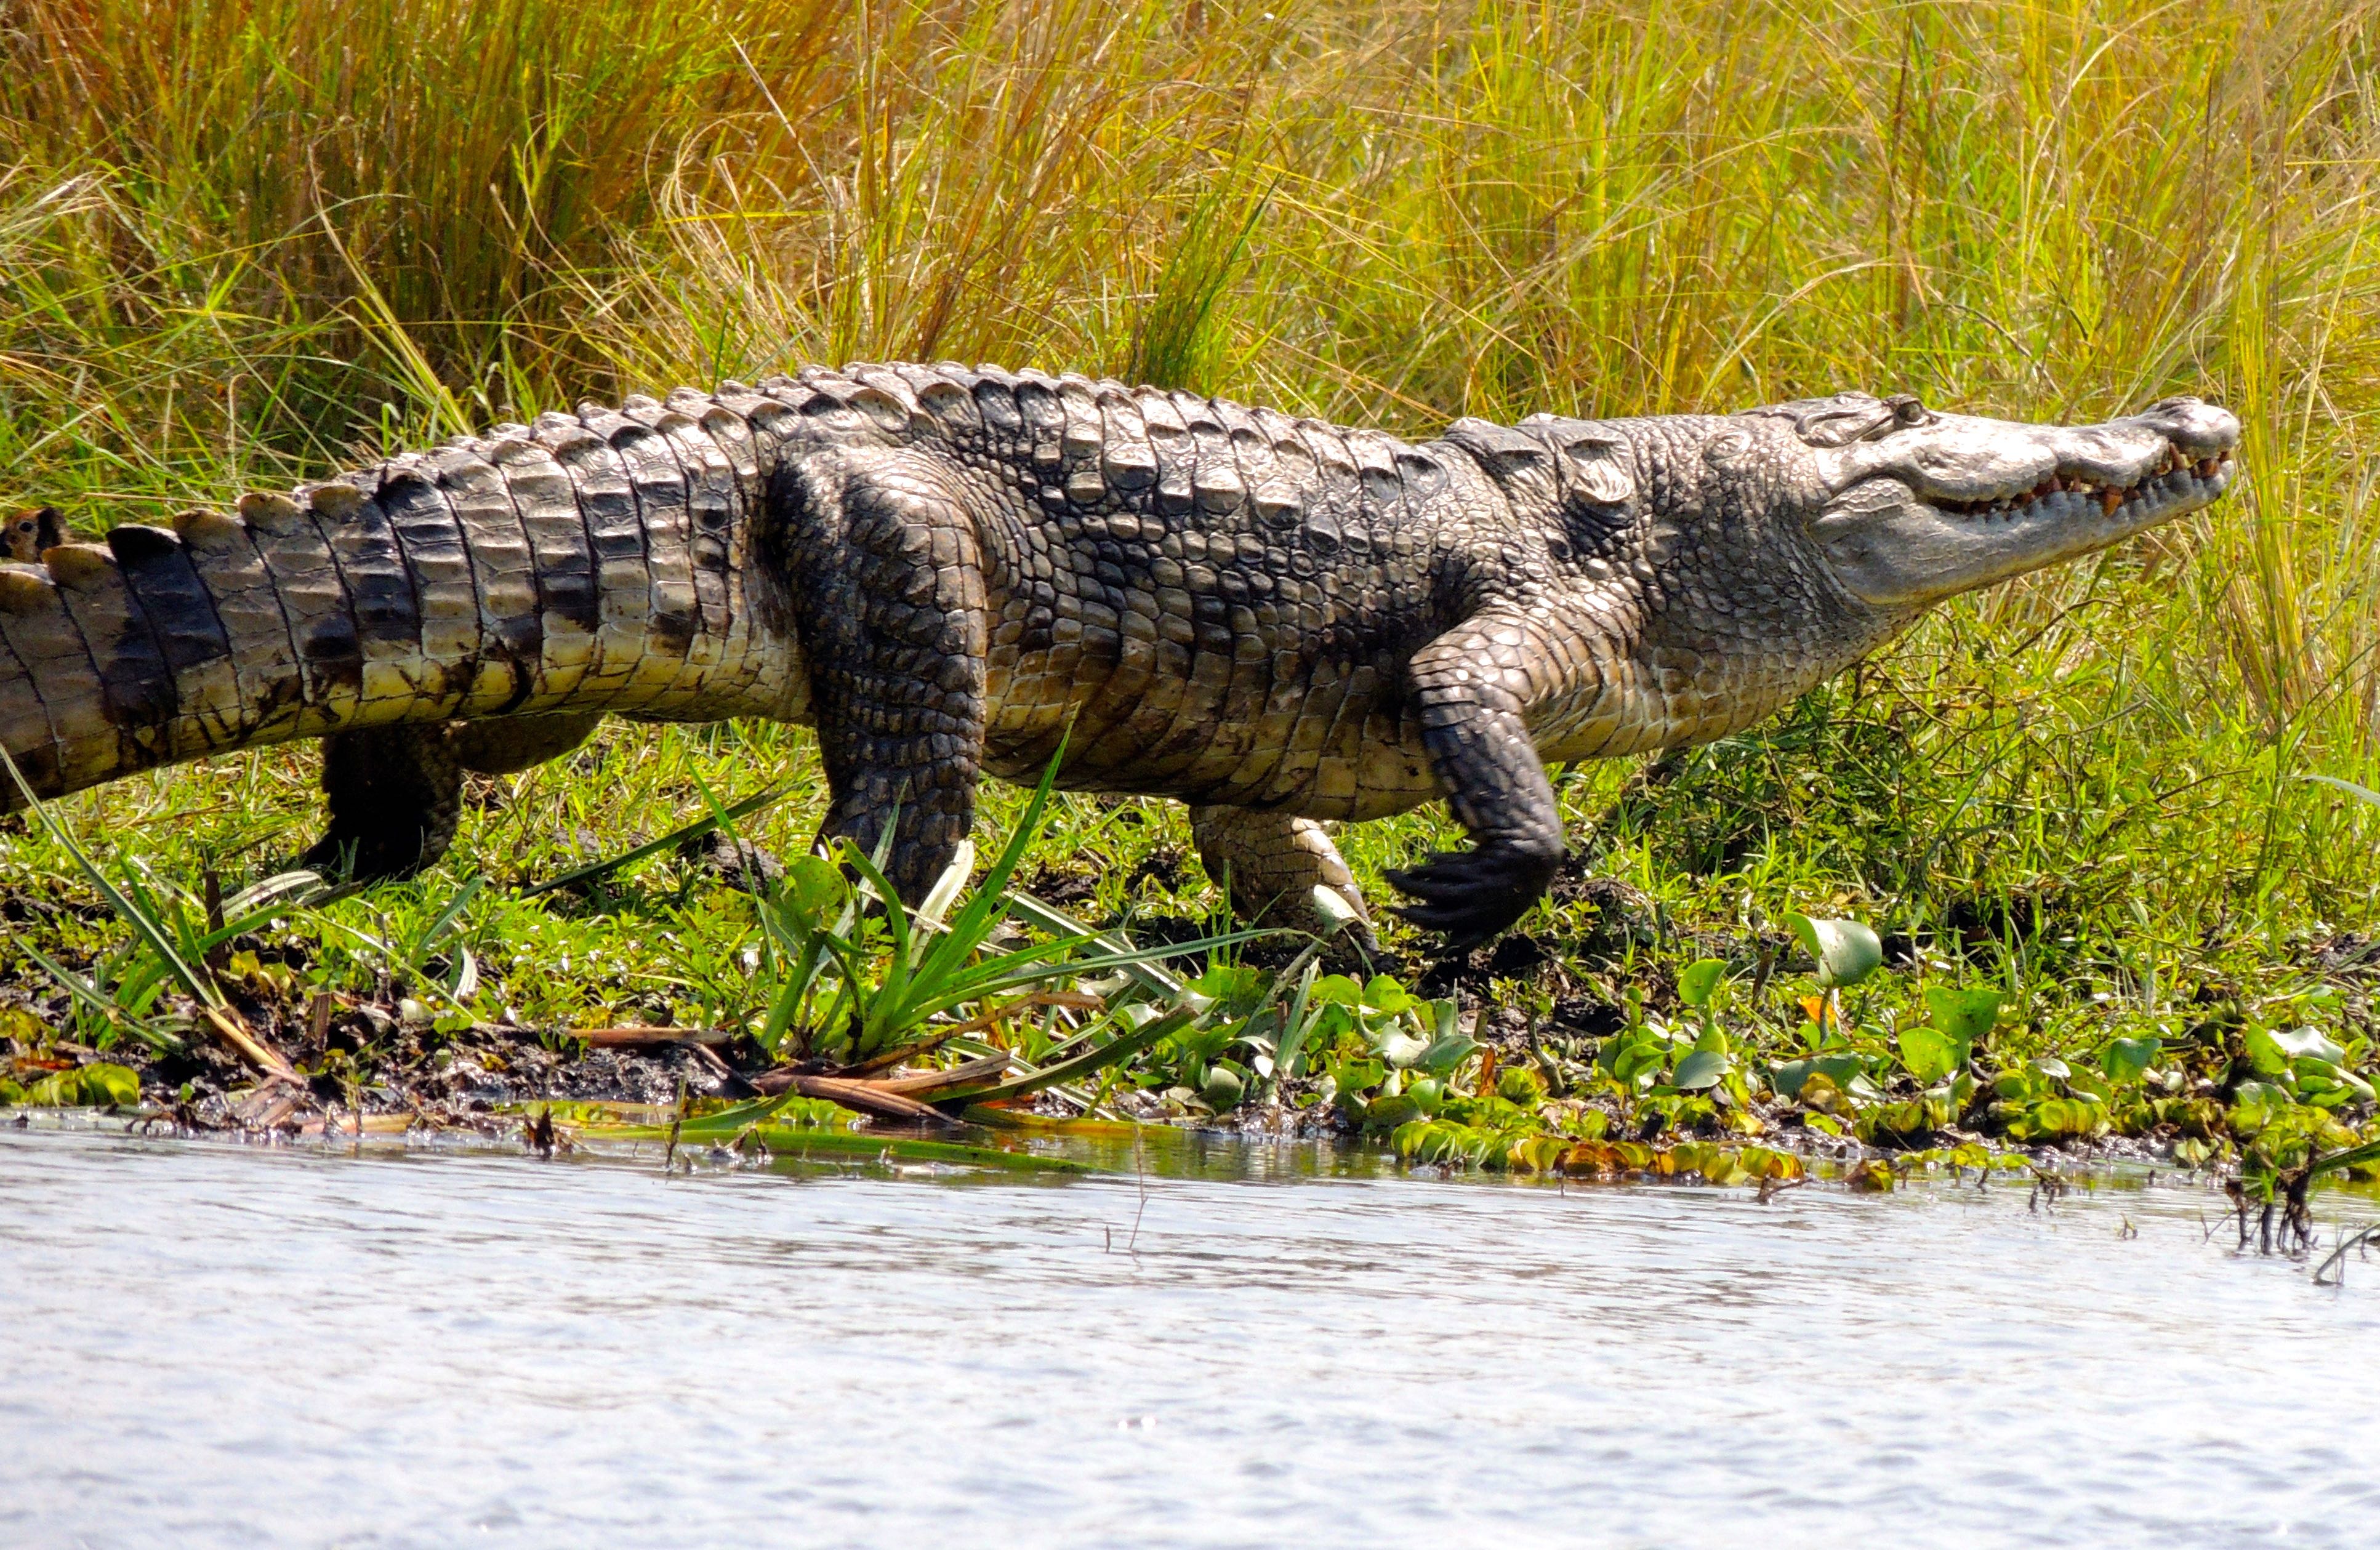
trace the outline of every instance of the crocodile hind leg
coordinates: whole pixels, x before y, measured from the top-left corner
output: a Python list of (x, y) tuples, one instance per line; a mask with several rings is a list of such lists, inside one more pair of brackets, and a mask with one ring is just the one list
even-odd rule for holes
[(551, 760), (579, 746), (600, 724), (603, 712), (515, 717), (452, 723), (448, 730), (456, 761), (463, 769), (490, 776), (514, 773)]
[(1282, 812), (1215, 805), (1194, 805), (1189, 812), (1195, 843), (1208, 874), (1220, 883), (1227, 878), (1233, 913), (1251, 925), (1282, 926), (1326, 935), (1339, 926), (1315, 902), (1315, 890), (1326, 889), (1344, 902), (1354, 915), (1349, 926), (1366, 951), (1377, 951), (1370, 915), (1348, 866), (1319, 822)]
[(975, 524), (958, 490), (931, 460), (896, 452), (826, 454), (808, 460), (794, 471), (782, 573), (794, 579), (803, 649), (809, 665), (812, 713), (832, 798), (820, 838), (846, 837), (871, 854), (897, 812), (897, 826), (886, 866), (887, 878), (910, 903), (922, 899), (970, 831), (986, 732), (986, 592)]
[(334, 733), (323, 738), (322, 788), (328, 800), (329, 824), (325, 833), (301, 858), (309, 868), (362, 882), (407, 878), (434, 863), (451, 843), (460, 813), (461, 771), (446, 725), (395, 725)]
[(452, 842), (459, 816), (463, 770), (499, 775), (526, 769), (567, 752), (584, 741), (602, 717), (593, 714), (523, 717), (429, 725), (401, 725), (334, 733), (324, 738), (323, 784), (331, 819), (326, 833), (303, 857), (306, 866), (366, 882), (401, 878), (435, 865)]

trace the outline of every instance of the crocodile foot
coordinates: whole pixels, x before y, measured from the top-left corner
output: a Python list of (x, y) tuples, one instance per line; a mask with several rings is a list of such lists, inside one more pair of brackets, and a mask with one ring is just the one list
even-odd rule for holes
[(1417, 926), (1442, 934), (1452, 951), (1467, 952), (1512, 925), (1545, 894), (1561, 862), (1561, 856), (1489, 843), (1466, 852), (1437, 852), (1417, 868), (1386, 871), (1387, 881), (1419, 901), (1412, 905), (1393, 906), (1395, 913)]

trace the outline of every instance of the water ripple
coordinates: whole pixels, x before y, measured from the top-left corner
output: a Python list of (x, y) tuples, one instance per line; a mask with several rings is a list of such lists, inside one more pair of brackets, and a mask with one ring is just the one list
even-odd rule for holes
[(2203, 1241), (2198, 1198), (2177, 1191), (2074, 1200), (2037, 1217), (2015, 1194), (1934, 1190), (1878, 1200), (1807, 1190), (1764, 1206), (1733, 1191), (1531, 1189), (1373, 1177), (1294, 1178), (1286, 1165), (1148, 1181), (949, 1186), (861, 1172), (800, 1179), (423, 1153), (362, 1158), (36, 1132), (0, 1136), (0, 1268), (13, 1338), (0, 1389), (0, 1544), (425, 1545), (707, 1541), (752, 1532), (790, 1544), (1841, 1544), (2360, 1543), (2380, 1501), (2369, 1374), (2380, 1370), (2380, 1303), (2311, 1287), (2301, 1266), (2235, 1258)]

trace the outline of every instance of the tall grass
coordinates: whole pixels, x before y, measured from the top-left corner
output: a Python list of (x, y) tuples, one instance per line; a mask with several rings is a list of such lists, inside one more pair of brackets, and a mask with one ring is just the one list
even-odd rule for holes
[[(1852, 385), (2021, 417), (2099, 417), (2180, 390), (2226, 401), (2246, 420), (2248, 489), (2219, 510), (2100, 562), (1972, 599), (1911, 639), (1876, 676), (1973, 748), (1979, 803), (2033, 816), (2043, 863), (2080, 863), (2032, 793), (2139, 778), (2161, 792), (2240, 770), (2213, 807), (2160, 807), (2208, 889), (2314, 888), (2370, 903), (2355, 804), (2295, 774), (2315, 769), (2371, 784), (2380, 724), (2380, 8), (2367, 0), (2251, 0), (2213, 7), (2135, 0), (1621, 0), (1589, 5), (1042, 0), (718, 0), (674, 9), (613, 0), (0, 0), (0, 503), (55, 500), (92, 525), (165, 512), (447, 428), (600, 394), (856, 357), (953, 357), (1123, 373), (1420, 432), (1454, 415), (1714, 409)], [(2006, 742), (2050, 729), (2102, 764)]]

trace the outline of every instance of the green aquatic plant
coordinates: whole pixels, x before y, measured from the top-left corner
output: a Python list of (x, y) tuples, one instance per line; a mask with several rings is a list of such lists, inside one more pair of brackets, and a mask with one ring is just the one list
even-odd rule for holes
[[(796, 1060), (822, 1059), (864, 1074), (999, 1024), (1005, 1016), (1062, 1004), (1051, 997), (1101, 975), (1144, 966), (1168, 950), (1105, 946), (1097, 933), (1076, 926), (1032, 942), (1015, 938), (1008, 924), (1017, 906), (1009, 885), (1041, 828), (1063, 750), (1052, 759), (985, 876), (970, 884), (976, 849), (967, 842), (917, 906), (905, 904), (881, 870), (882, 854), (869, 855), (848, 841), (838, 842), (832, 856), (800, 856), (754, 890), (762, 939), (752, 998), (765, 1009), (753, 1033), (763, 1048)], [(1127, 1000), (1087, 995), (1081, 1004), (1099, 1009), (1095, 1026), (1123, 1013)], [(1249, 938), (1241, 932), (1192, 945), (1196, 951)], [(717, 817), (733, 838), (732, 820), (722, 808)]]
[(103, 1061), (93, 1061), (46, 1074), (27, 1084), (0, 1076), (0, 1105), (19, 1105), (34, 1108), (138, 1108), (141, 1095), (139, 1074), (123, 1065)]
[(1783, 918), (1815, 963), (1819, 987), (1829, 991), (1861, 983), (1883, 965), (1884, 956), (1881, 942), (1873, 928), (1856, 920), (1815, 918), (1791, 913)]

